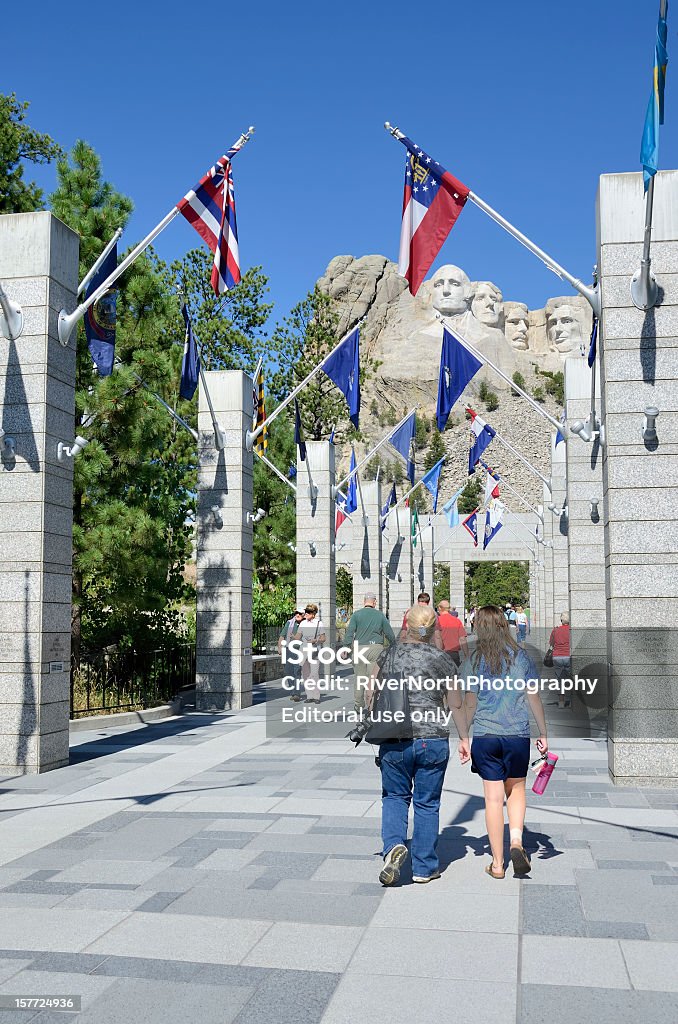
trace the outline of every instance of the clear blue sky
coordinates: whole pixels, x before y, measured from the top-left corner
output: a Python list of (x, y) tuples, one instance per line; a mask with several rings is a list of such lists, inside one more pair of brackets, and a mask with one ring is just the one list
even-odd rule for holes
[[(601, 172), (638, 171), (640, 138), (650, 88), (658, 0), (571, 0), (434, 4), (345, 0), (342, 4), (241, 2), (213, 5), (121, 0), (115, 5), (40, 0), (31, 6), (13, 2), (3, 13), (3, 53), (0, 89), (31, 101), (30, 123), (67, 147), (83, 137), (101, 154), (106, 177), (135, 201), (135, 213), (123, 240), (129, 245), (144, 235), (250, 123), (257, 127), (255, 137), (233, 163), (242, 267), (261, 264), (269, 277), (275, 316), (283, 316), (307, 291), (334, 255), (378, 253), (397, 258), (405, 151), (381, 127), (388, 118), (576, 275), (588, 282), (595, 257), (595, 193)], [(568, 288), (475, 208), (468, 204), (440, 256), (463, 267), (473, 279), (493, 279), (508, 298), (521, 299), (534, 308)], [(661, 167), (678, 167), (677, 33), (669, 10), (666, 116), (660, 147)], [(188, 224), (177, 220), (158, 241), (159, 252), (168, 260), (200, 242)], [(49, 191), (54, 185), (54, 170), (47, 168), (34, 175)]]

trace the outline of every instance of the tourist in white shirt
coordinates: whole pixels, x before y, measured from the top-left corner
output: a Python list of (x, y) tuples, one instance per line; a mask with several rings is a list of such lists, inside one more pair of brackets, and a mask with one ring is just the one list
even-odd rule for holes
[(317, 654), (313, 653), (313, 662), (309, 661), (309, 655), (324, 645), (326, 639), (325, 628), (318, 614), (318, 606), (313, 603), (307, 603), (304, 608), (304, 619), (299, 625), (295, 634), (295, 639), (300, 639), (305, 645), (303, 662), (301, 668), (302, 679), (306, 695), (305, 703), (320, 703), (320, 698), (319, 678), (320, 666), (317, 659)]

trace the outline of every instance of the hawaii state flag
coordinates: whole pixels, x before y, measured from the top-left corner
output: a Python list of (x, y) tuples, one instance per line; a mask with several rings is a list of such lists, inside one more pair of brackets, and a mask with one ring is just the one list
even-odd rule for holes
[(471, 416), (471, 429), (472, 441), (469, 456), (469, 476), (475, 471), (475, 466), (488, 446), (496, 435), (496, 431), (470, 408), (466, 410)]
[(415, 295), (463, 208), (469, 194), (469, 189), (406, 137), (398, 137), (408, 151), (405, 180), (398, 272), (407, 279), (411, 293)]
[(211, 284), (215, 294), (219, 296), (238, 283), (241, 278), (233, 182), (230, 157), (238, 150), (234, 148), (220, 158), (217, 162), (203, 177), (198, 184), (183, 197), (177, 205), (179, 211), (200, 235), (214, 254)]
[(467, 518), (462, 521), (463, 527), (468, 531), (472, 538), (475, 547), (478, 546), (477, 521), (478, 509), (475, 509)]

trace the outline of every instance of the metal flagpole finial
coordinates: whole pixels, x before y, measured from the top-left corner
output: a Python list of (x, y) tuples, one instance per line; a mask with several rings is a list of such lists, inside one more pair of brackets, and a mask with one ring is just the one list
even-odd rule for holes
[(403, 138), (404, 135), (397, 126), (392, 126), (389, 121), (384, 121), (384, 128), (395, 138), (399, 140)]

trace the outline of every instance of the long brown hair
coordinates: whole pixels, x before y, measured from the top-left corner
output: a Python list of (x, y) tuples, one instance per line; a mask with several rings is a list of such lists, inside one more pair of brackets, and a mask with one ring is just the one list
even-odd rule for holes
[(473, 659), (474, 665), (477, 671), (481, 659), (484, 659), (486, 669), (498, 676), (506, 671), (514, 655), (520, 648), (511, 635), (505, 615), (499, 607), (492, 605), (488, 605), (477, 609), (474, 624), (476, 636), (476, 648)]

